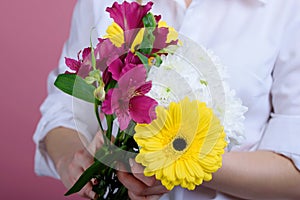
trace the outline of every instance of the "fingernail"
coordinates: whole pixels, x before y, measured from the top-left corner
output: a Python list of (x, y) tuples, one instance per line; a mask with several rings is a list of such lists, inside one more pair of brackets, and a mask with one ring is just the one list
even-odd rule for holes
[(134, 163), (133, 159), (131, 158), (129, 158), (129, 161), (130, 167), (133, 167)]

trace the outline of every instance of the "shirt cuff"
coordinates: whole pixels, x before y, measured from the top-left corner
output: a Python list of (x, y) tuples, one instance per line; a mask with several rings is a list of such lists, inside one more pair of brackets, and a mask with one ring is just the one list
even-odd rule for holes
[(286, 115), (272, 114), (269, 122), (266, 128), (262, 139), (258, 149), (263, 150), (270, 150), (277, 153), (285, 156), (292, 160), (295, 166), (300, 170), (300, 150), (299, 146), (300, 128), (300, 116), (297, 115), (293, 116), (289, 115), (289, 116)]

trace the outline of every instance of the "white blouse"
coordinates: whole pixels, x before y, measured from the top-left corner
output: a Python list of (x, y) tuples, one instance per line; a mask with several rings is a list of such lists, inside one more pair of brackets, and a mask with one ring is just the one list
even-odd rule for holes
[[(232, 149), (238, 151), (254, 151), (258, 149), (270, 150), (289, 157), (300, 170), (300, 147), (298, 143), (300, 137), (300, 0), (292, 0), (193, 0), (187, 9), (183, 0), (154, 0), (153, 14), (162, 14), (163, 20), (183, 34), (198, 43), (212, 50), (220, 59), (227, 69), (230, 76), (229, 83), (248, 110), (245, 116), (246, 141), (240, 146)], [(45, 150), (43, 139), (48, 132), (55, 127), (62, 126), (78, 130), (90, 141), (98, 128), (93, 111), (93, 106), (64, 94), (54, 87), (53, 83), (57, 75), (67, 69), (64, 63), (64, 57), (76, 58), (77, 52), (85, 47), (89, 47), (89, 37), (91, 28), (96, 27), (97, 32), (94, 36), (96, 44), (96, 38), (104, 35), (107, 26), (112, 22), (104, 8), (112, 5), (113, 0), (78, 0), (75, 8), (69, 37), (64, 46), (58, 68), (49, 75), (48, 84), (48, 96), (40, 108), (42, 116), (34, 135), (34, 140), (37, 145), (35, 159), (35, 170), (37, 174), (59, 178), (52, 161)], [(231, 199), (230, 197), (215, 191), (200, 187), (194, 191), (188, 191), (178, 187), (161, 199)]]

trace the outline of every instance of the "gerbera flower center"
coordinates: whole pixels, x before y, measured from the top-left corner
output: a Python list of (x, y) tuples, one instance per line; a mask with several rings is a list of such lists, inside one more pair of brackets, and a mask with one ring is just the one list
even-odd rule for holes
[(173, 144), (172, 142), (173, 148), (177, 151), (182, 151), (186, 148), (187, 144), (186, 140), (183, 138), (175, 138), (177, 139), (173, 140)]

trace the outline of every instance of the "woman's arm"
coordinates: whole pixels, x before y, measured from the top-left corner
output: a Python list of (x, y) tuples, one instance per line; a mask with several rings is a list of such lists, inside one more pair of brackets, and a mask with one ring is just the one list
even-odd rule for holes
[(55, 166), (64, 158), (68, 158), (73, 157), (75, 152), (79, 150), (84, 149), (84, 146), (82, 141), (78, 134), (78, 132), (72, 129), (61, 127), (57, 128), (55, 128), (50, 131), (46, 136), (44, 141), (45, 141), (46, 148), (49, 155), (52, 159), (55, 165)]
[(225, 153), (223, 157), (223, 165), (221, 169), (214, 174), (212, 181), (203, 184), (204, 186), (238, 197), (248, 199), (272, 198), (298, 199), (300, 198), (300, 192), (299, 188), (300, 182), (300, 173), (289, 159), (278, 154), (268, 151), (258, 151), (254, 152), (233, 152)]
[[(276, 199), (300, 199), (300, 192), (299, 188), (300, 182), (300, 173), (289, 159), (278, 154), (268, 151), (258, 151), (254, 152), (229, 152), (224, 154), (223, 159), (223, 167), (213, 174), (213, 179), (209, 182), (204, 182), (202, 186), (203, 186), (237, 197), (245, 199), (265, 199), (269, 198)], [(136, 163), (132, 166), (133, 175), (123, 172), (119, 172), (118, 176), (121, 182), (129, 189), (129, 193), (137, 199), (144, 196), (152, 197), (156, 195), (161, 195), (167, 191), (162, 187), (159, 187), (158, 184), (148, 177), (143, 177), (141, 174), (141, 170), (136, 170), (142, 167)]]

